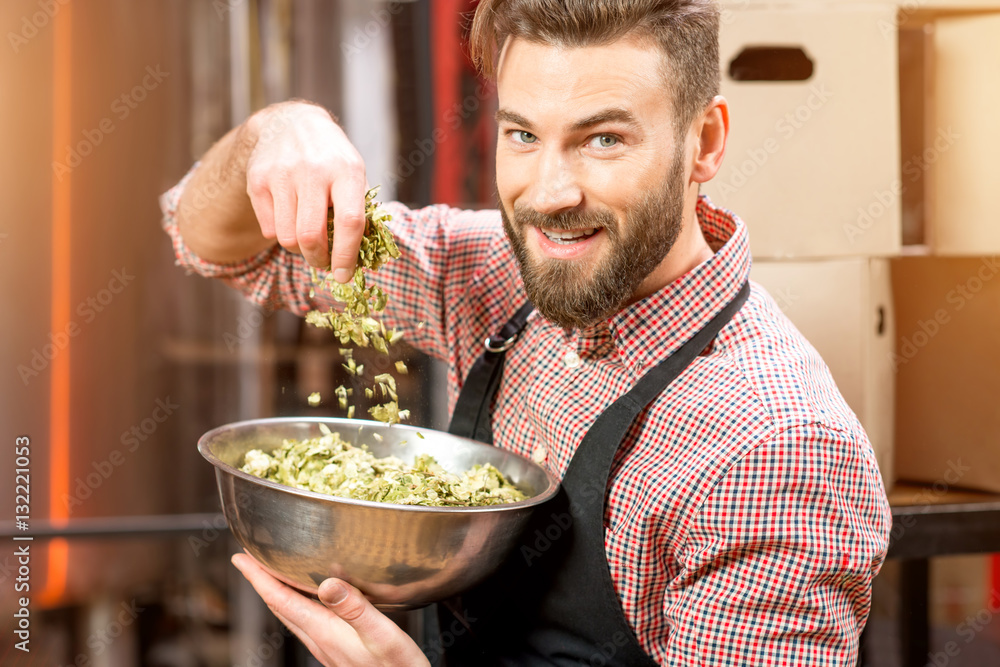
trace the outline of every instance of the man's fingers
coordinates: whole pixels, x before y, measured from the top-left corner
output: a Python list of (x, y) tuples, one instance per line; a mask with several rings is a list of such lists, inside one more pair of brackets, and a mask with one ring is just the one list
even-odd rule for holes
[(240, 570), (272, 611), (290, 630), (300, 637), (312, 653), (326, 664), (372, 665), (376, 664), (429, 665), (420, 649), (407, 634), (372, 606), (359, 590), (340, 580), (329, 579), (320, 586), (319, 593), (322, 604), (307, 598), (282, 583), (268, 573), (253, 558), (243, 554), (235, 554), (232, 559), (233, 564)]
[(339, 579), (327, 579), (319, 586), (318, 595), (322, 603), (352, 628), (364, 648), (364, 652), (377, 660), (377, 664), (399, 664), (413, 666), (429, 664), (419, 646), (398, 626), (386, 616), (377, 610), (357, 588)]
[(304, 257), (309, 264), (318, 268), (324, 268), (330, 265), (327, 225), (328, 193), (326, 188), (316, 188), (300, 189), (297, 195), (297, 217), (296, 221), (298, 245)]
[(397, 626), (375, 608), (358, 589), (338, 579), (328, 579), (321, 584), (318, 593), (321, 602), (351, 626), (366, 644), (384, 638), (388, 639), (385, 632), (399, 630)]
[(294, 631), (316, 638), (333, 636), (344, 632), (354, 634), (346, 622), (331, 613), (321, 603), (311, 600), (278, 580), (267, 572), (251, 557), (245, 554), (235, 554), (231, 560), (251, 584), (275, 615), (280, 617)]
[(326, 667), (328, 667), (333, 664), (329, 657), (310, 636), (284, 616), (275, 612), (271, 612), (297, 637), (298, 637), (314, 657), (322, 663)]
[(250, 556), (243, 554), (235, 554), (232, 558), (232, 563), (240, 570), (272, 611), (306, 634), (316, 633), (324, 627), (324, 622), (337, 619), (330, 619), (323, 606), (305, 597), (276, 579), (261, 568)]
[(281, 184), (271, 188), (271, 195), (274, 205), (274, 223), (277, 240), (283, 247), (292, 252), (300, 253), (296, 226), (297, 200), (295, 191), (286, 184)]
[[(322, 621), (316, 622), (312, 630), (304, 629), (304, 625), (311, 623), (322, 609), (319, 605), (296, 593), (264, 571), (254, 559), (244, 554), (236, 554), (231, 558), (232, 562), (247, 579), (265, 602), (274, 615), (293, 633), (298, 637), (312, 654), (324, 665), (328, 667), (333, 664), (327, 654), (311, 636), (311, 632), (315, 632)], [(331, 625), (343, 622), (324, 613)]]
[(250, 199), (253, 210), (263, 236), (268, 239), (272, 240), (276, 239), (274, 219), (274, 204), (269, 190), (265, 187), (260, 187), (251, 183), (248, 177), (248, 184), (247, 193)]
[(357, 256), (365, 226), (365, 182), (363, 169), (352, 169), (352, 173), (341, 174), (332, 186), (331, 193), (334, 211), (334, 236), (331, 257), (331, 265), (334, 279), (342, 283), (351, 281), (357, 261)]

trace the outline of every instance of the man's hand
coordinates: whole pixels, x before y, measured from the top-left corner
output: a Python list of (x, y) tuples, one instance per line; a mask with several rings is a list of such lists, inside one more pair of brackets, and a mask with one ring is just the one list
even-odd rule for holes
[[(325, 108), (301, 101), (290, 101), (266, 107), (232, 130), (206, 153), (181, 194), (176, 222), (187, 247), (204, 260), (220, 263), (240, 262), (272, 246), (275, 240), (292, 252), (301, 253), (309, 264), (318, 268), (332, 267), (336, 281), (346, 282), (352, 279), (364, 226), (366, 182), (363, 159)], [(334, 210), (335, 235), (332, 253), (328, 250), (327, 209), (332, 205)]]
[(328, 667), (401, 665), (408, 666), (430, 665), (417, 644), (393, 622), (376, 610), (360, 591), (339, 579), (326, 579), (319, 588), (320, 604), (296, 592), (267, 573), (248, 555), (236, 553), (231, 560), (258, 592), (271, 610), (306, 646), (321, 663)]
[[(336, 281), (346, 282), (352, 278), (365, 223), (364, 213), (366, 185), (364, 162), (339, 126), (323, 108), (304, 102), (293, 101), (271, 106), (252, 116), (246, 123), (254, 143), (246, 164), (246, 189), (263, 236), (268, 239), (275, 239), (288, 250), (302, 254), (309, 263), (317, 268), (332, 267)], [(331, 257), (328, 253), (327, 210), (331, 204), (334, 210), (335, 239)]]

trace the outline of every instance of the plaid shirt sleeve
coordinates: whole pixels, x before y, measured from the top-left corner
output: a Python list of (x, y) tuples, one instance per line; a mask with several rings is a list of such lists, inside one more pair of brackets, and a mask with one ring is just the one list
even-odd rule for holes
[[(406, 342), (428, 354), (447, 360), (454, 341), (454, 329), (457, 305), (461, 304), (468, 284), (481, 272), (483, 262), (500, 235), (496, 212), (463, 210), (441, 205), (411, 209), (397, 202), (386, 202), (383, 207), (394, 217), (389, 224), (402, 255), (369, 277), (369, 281), (385, 289), (389, 303), (382, 319), (388, 327), (404, 330)], [(178, 230), (177, 220), (182, 192), (198, 167), (197, 162), (180, 182), (161, 196), (162, 226), (170, 237), (177, 260), (176, 264), (190, 273), (217, 279), (242, 292), (248, 300), (267, 310), (286, 309), (301, 316), (316, 308), (341, 307), (319, 288), (310, 294), (312, 283), (310, 269), (304, 258), (276, 245), (240, 262), (218, 264), (199, 258), (185, 243)]]
[(160, 197), (160, 205), (163, 215), (161, 225), (170, 238), (176, 258), (176, 264), (190, 273), (217, 279), (243, 293), (245, 297), (253, 303), (269, 311), (287, 309), (302, 316), (314, 307), (308, 295), (309, 279), (307, 266), (303, 259), (289, 253), (276, 244), (243, 261), (230, 263), (215, 263), (202, 259), (187, 246), (178, 229), (177, 216), (179, 212), (181, 196), (190, 179), (199, 167), (199, 163), (195, 163), (185, 176), (173, 187)]
[(870, 607), (871, 584), (885, 557), (891, 518), (877, 470), (866, 442), (859, 442), (856, 435), (815, 424), (788, 428), (746, 455), (727, 472), (695, 514), (680, 553), (681, 572), (667, 588), (663, 611), (668, 620), (667, 664), (726, 666), (732, 665), (855, 666), (859, 637)]

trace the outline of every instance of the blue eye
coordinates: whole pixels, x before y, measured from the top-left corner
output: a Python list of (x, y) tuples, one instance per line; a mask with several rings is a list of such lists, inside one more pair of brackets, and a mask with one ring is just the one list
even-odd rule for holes
[(537, 140), (536, 136), (528, 132), (524, 131), (515, 131), (515, 136), (520, 142), (525, 143), (533, 143)]

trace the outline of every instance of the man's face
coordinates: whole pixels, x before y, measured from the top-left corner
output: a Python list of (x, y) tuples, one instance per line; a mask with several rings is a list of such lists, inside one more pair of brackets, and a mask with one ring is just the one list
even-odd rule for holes
[(604, 46), (565, 48), (513, 40), (503, 52), (498, 78), (499, 108), (498, 113), (497, 188), (505, 229), (517, 258), (529, 298), (544, 316), (565, 327), (584, 327), (612, 315), (642, 292), (642, 285), (671, 249), (682, 225), (686, 191), (684, 151), (672, 122), (670, 98), (664, 83), (660, 51), (638, 41), (622, 41)]

